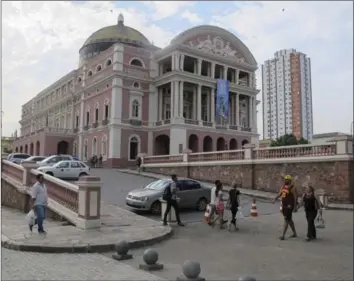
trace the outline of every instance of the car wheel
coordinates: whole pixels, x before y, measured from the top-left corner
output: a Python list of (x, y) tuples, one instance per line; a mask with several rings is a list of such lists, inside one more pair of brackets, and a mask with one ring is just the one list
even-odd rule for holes
[(85, 176), (87, 176), (87, 174), (85, 173), (80, 173), (79, 176), (79, 178)]
[(161, 213), (161, 202), (157, 201), (155, 201), (151, 206), (151, 212), (156, 215), (160, 215)]
[(207, 206), (208, 202), (206, 198), (200, 198), (197, 203), (196, 209), (199, 211), (205, 211)]
[(55, 175), (51, 172), (47, 172), (45, 173), (51, 176), (53, 176)]

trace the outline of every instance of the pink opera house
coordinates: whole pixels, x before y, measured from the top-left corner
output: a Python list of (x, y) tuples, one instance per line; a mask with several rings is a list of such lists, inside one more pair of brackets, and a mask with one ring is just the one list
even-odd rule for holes
[[(257, 94), (255, 74), (257, 63), (248, 48), (233, 34), (219, 27), (206, 25), (194, 27), (183, 32), (173, 39), (167, 47), (161, 49), (151, 44), (147, 38), (138, 31), (125, 25), (123, 16), (119, 15), (117, 24), (105, 27), (93, 33), (85, 42), (79, 52), (80, 56), (79, 67), (64, 76), (38, 94), (22, 106), (21, 132), (13, 144), (14, 151), (28, 153), (32, 155), (73, 154), (86, 161), (94, 155), (102, 155), (105, 167), (119, 167), (133, 165), (138, 154), (156, 155), (179, 154), (185, 149), (199, 152), (241, 149), (244, 144), (258, 142), (257, 125)], [(217, 115), (217, 79), (228, 80), (227, 116)]]

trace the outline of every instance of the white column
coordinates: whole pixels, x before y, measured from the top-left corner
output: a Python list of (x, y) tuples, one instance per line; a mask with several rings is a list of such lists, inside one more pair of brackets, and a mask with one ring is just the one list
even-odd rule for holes
[(214, 79), (215, 75), (215, 64), (213, 61), (211, 64), (211, 78)]
[(202, 61), (201, 59), (198, 59), (198, 73), (197, 71), (198, 75), (201, 75)]
[(195, 85), (193, 87), (193, 96), (192, 113), (192, 118), (190, 119), (194, 120), (197, 120), (197, 87), (199, 86)]
[(175, 100), (174, 89), (175, 81), (171, 81), (173, 82), (170, 82), (170, 108), (171, 114), (169, 115), (171, 115), (170, 119), (173, 119), (174, 113), (174, 108)]
[(249, 96), (248, 100), (249, 104), (249, 109), (248, 107), (249, 113), (248, 111), (249, 115), (249, 122), (248, 127), (251, 128), (252, 128), (253, 121), (252, 118), (253, 120), (252, 116), (253, 118), (252, 101), (252, 97)]
[(211, 119), (211, 103), (210, 99), (211, 101), (210, 95), (211, 97), (211, 92), (212, 91), (208, 92), (206, 102), (207, 100), (207, 121), (210, 121)]
[(223, 75), (223, 79), (226, 80), (227, 80), (227, 75), (228, 67), (224, 65), (223, 70), (224, 71)]
[(63, 127), (64, 129), (68, 129), (67, 126), (67, 114), (68, 116), (67, 112), (64, 116), (64, 123)]
[(192, 73), (197, 74), (199, 73), (198, 64), (198, 60), (194, 60), (194, 72)]
[(236, 79), (235, 80), (237, 86), (239, 83), (239, 71), (240, 70), (236, 69), (236, 78), (235, 76)]
[(184, 81), (181, 81), (180, 84), (180, 89), (179, 89), (180, 91), (179, 100), (180, 98), (179, 103), (179, 117), (182, 118), (183, 118), (183, 114), (184, 98)]
[[(211, 98), (211, 122), (215, 123), (213, 122), (215, 122), (215, 89), (213, 86), (211, 89), (211, 96), (210, 94)], [(214, 124), (212, 125), (214, 126)]]
[(179, 116), (179, 94), (180, 96), (179, 89), (179, 81), (175, 81), (173, 82), (174, 86), (173, 95), (174, 100), (173, 117), (175, 118)]
[(163, 100), (162, 87), (159, 87), (158, 90), (158, 121), (161, 121), (163, 118), (163, 113), (162, 115), (163, 111)]
[(123, 65), (124, 57), (123, 59), (124, 51), (124, 45), (120, 44), (115, 44), (114, 47), (113, 64), (113, 70), (118, 71), (123, 71)]
[(84, 122), (85, 117), (84, 110), (84, 94), (83, 92), (81, 96), (80, 109), (80, 115), (79, 119), (80, 123), (80, 129), (79, 127), (80, 132), (83, 132)]
[(157, 116), (159, 115), (158, 94), (159, 89), (154, 86), (155, 85), (150, 84), (149, 87), (149, 98), (148, 96), (149, 102), (149, 125), (151, 121), (152, 122), (157, 122), (159, 117)]
[(172, 53), (172, 55), (171, 59), (172, 63), (171, 67), (172, 69), (171, 68), (172, 71), (176, 70), (177, 66), (176, 68), (176, 53)]
[(202, 85), (200, 84), (198, 84), (197, 93), (197, 120), (200, 122), (202, 119), (202, 115), (201, 111), (202, 105)]
[(182, 54), (181, 53), (180, 64), (180, 68), (183, 72), (184, 64), (184, 60), (185, 56)]
[(257, 132), (257, 110), (256, 99), (257, 98), (253, 97), (253, 128), (254, 132)]
[(111, 123), (117, 124), (121, 124), (122, 114), (122, 89), (123, 83), (121, 78), (117, 77), (113, 79), (112, 86), (111, 109)]
[(240, 121), (239, 123), (240, 119), (239, 121), (240, 117), (239, 104), (239, 95), (240, 94), (236, 93), (236, 102), (235, 100), (236, 104), (236, 126), (240, 126)]

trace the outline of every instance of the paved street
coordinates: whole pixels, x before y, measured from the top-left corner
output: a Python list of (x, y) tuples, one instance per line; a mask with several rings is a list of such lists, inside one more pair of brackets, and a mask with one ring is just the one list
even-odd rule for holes
[[(129, 210), (125, 203), (125, 198), (129, 191), (142, 187), (155, 180), (150, 178), (129, 174), (123, 173), (113, 169), (92, 169), (91, 175), (100, 176), (103, 183), (102, 192), (102, 198), (105, 203), (109, 204), (113, 204), (125, 209)], [(272, 204), (267, 201), (261, 200), (257, 200), (257, 208), (259, 213), (264, 215), (269, 214), (279, 213), (279, 204)], [(182, 220), (188, 223), (193, 222), (200, 222), (203, 217), (203, 212), (199, 212), (192, 210), (182, 211)], [(248, 217), (251, 207), (251, 198), (247, 196), (241, 196), (241, 203), (244, 215)], [(155, 220), (161, 220), (160, 216), (155, 216), (146, 212), (139, 212), (139, 214), (146, 216)]]
[[(304, 241), (306, 234), (306, 225), (305, 214), (301, 212), (295, 214), (295, 222), (300, 238), (294, 238), (283, 241), (278, 240), (282, 222), (281, 216), (277, 214), (244, 219), (239, 222), (240, 231), (236, 233), (230, 233), (225, 230), (212, 229), (203, 223), (195, 223), (189, 224), (184, 228), (174, 228), (175, 233), (172, 238), (153, 247), (159, 252), (160, 260), (165, 266), (164, 271), (154, 273), (166, 279), (172, 280), (181, 274), (181, 265), (186, 260), (195, 260), (201, 263), (203, 277), (207, 280), (237, 280), (238, 276), (251, 275), (260, 280), (353, 280), (353, 216), (351, 211), (325, 211), (326, 229), (318, 229), (318, 240), (311, 242)], [(141, 248), (132, 251), (135, 259), (126, 263), (136, 268), (141, 261), (141, 255), (145, 249)]]

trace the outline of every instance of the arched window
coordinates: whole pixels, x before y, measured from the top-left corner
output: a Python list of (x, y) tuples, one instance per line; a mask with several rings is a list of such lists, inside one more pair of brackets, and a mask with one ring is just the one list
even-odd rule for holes
[(88, 75), (88, 77), (92, 76), (92, 74), (93, 74), (91, 70), (89, 70)]
[(102, 139), (102, 148), (101, 152), (102, 150), (102, 155), (104, 159), (106, 159), (107, 153), (107, 137), (105, 134)]
[(133, 88), (140, 88), (140, 83), (138, 81), (134, 81), (133, 84)]
[(84, 142), (84, 154), (83, 152), (84, 156), (84, 161), (88, 161), (88, 142), (86, 139)]
[(99, 103), (96, 103), (95, 108), (95, 123), (98, 123), (99, 117)]
[(94, 137), (92, 143), (92, 156), (96, 155), (97, 157), (97, 139), (98, 138)]
[(132, 117), (137, 118), (139, 118), (139, 109), (140, 105), (138, 101), (136, 100), (135, 99), (132, 103)]
[(77, 149), (78, 147), (77, 142), (74, 142), (73, 149), (73, 156), (78, 156)]
[(102, 70), (102, 66), (100, 65), (98, 65), (96, 69), (96, 72), (98, 72)]
[(86, 112), (86, 124), (88, 127), (90, 120), (90, 113), (89, 108)]
[(109, 101), (107, 100), (105, 101), (104, 114), (104, 120), (108, 120), (109, 118)]
[(75, 128), (78, 129), (79, 127), (79, 112), (76, 112), (75, 121)]
[(139, 153), (140, 147), (140, 141), (138, 137), (137, 136), (133, 136), (130, 138), (129, 145), (129, 160), (136, 160), (137, 157)]
[(106, 65), (106, 67), (111, 65), (112, 63), (112, 62), (109, 58), (106, 62), (105, 67)]
[(77, 79), (78, 83), (81, 83), (82, 79), (81, 77), (78, 77), (78, 81)]
[(143, 67), (144, 69), (144, 65), (143, 63), (140, 59), (136, 58), (134, 58), (130, 61), (130, 65), (139, 67)]

